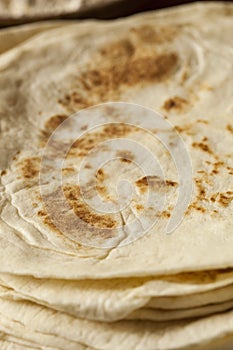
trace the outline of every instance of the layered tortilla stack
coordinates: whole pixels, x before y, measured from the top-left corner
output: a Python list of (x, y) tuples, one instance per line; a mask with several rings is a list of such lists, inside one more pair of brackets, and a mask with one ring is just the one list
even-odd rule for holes
[[(0, 315), (1, 349), (128, 349), (152, 350), (185, 349), (231, 349), (233, 342), (233, 237), (232, 233), (233, 185), (233, 108), (232, 59), (233, 5), (226, 3), (198, 3), (108, 22), (100, 21), (43, 23), (2, 30), (0, 34), (0, 92), (1, 96), (0, 119), (1, 178), (0, 189)], [(178, 201), (184, 211), (171, 233), (166, 232), (171, 219), (179, 217)], [(123, 181), (127, 180), (133, 190), (129, 202), (127, 190)], [(152, 114), (158, 124), (145, 126), (145, 122)], [(154, 164), (153, 159), (158, 160), (163, 170), (164, 178)], [(121, 209), (110, 213), (107, 209), (110, 204)], [(99, 197), (106, 206), (106, 211), (99, 208)], [(188, 156), (186, 163), (182, 163), (183, 153)], [(147, 205), (148, 192), (153, 200)], [(127, 205), (121, 207), (121, 200), (125, 199)], [(174, 164), (173, 153), (179, 160)], [(166, 150), (162, 141), (169, 145)], [(143, 174), (142, 167), (149, 170)], [(188, 202), (183, 202), (189, 193)], [(191, 183), (186, 186), (191, 175)]]

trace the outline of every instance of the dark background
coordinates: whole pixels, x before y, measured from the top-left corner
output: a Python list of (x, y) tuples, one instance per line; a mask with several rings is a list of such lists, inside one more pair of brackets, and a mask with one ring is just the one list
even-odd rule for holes
[[(110, 5), (100, 9), (96, 9), (95, 11), (90, 11), (82, 14), (78, 17), (85, 18), (90, 18), (90, 17), (106, 19), (112, 19), (144, 11), (148, 11), (158, 9), (189, 3), (196, 2), (195, 0), (184, 1), (180, 0), (165, 0), (161, 1), (153, 0), (120, 0), (119, 2)], [(233, 1), (227, 0), (227, 2), (233, 2)], [(202, 2), (207, 2), (205, 1), (199, 1)]]
[[(106, 19), (113, 19), (128, 16), (135, 13), (154, 10), (188, 3), (197, 2), (194, 0), (188, 0), (184, 1), (180, 0), (165, 0), (161, 1), (155, 0), (119, 0), (112, 4), (107, 5), (103, 7), (99, 5), (99, 7), (95, 9), (86, 11), (82, 10), (81, 12), (69, 14), (64, 15), (43, 17), (29, 18), (11, 19), (7, 19), (1, 18), (1, 23), (0, 27), (3, 27), (25, 23), (51, 19), (85, 19), (89, 18)], [(228, 0), (224, 2), (233, 2), (232, 0)], [(205, 1), (199, 1), (202, 2), (207, 2)]]

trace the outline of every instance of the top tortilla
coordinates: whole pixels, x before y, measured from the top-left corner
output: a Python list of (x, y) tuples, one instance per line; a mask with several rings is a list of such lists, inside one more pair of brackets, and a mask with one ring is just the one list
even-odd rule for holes
[[(230, 151), (233, 145), (232, 102), (232, 4), (198, 3), (153, 13), (139, 15), (109, 23), (94, 21), (70, 24), (45, 29), (44, 25), (23, 43), (17, 38), (18, 44), (3, 52), (0, 57), (1, 113), (1, 175), (0, 271), (42, 277), (82, 279), (87, 278), (107, 278), (133, 276), (153, 276), (189, 271), (232, 267), (232, 217), (233, 163)], [(52, 224), (45, 211), (40, 196), (38, 173), (44, 148), (51, 132), (72, 113), (99, 103), (113, 100), (135, 103), (159, 111), (166, 116), (182, 137), (192, 161), (194, 191), (190, 205), (182, 222), (171, 235), (166, 235), (164, 231), (172, 211), (169, 205), (160, 215), (159, 225), (155, 226), (144, 236), (128, 245), (112, 249), (90, 247), (80, 244), (79, 234), (85, 238), (85, 231), (72, 226), (72, 236), (65, 235)], [(80, 194), (72, 179), (73, 166), (80, 163), (87, 149), (85, 135), (82, 143), (71, 153), (64, 176), (66, 194), (76, 212), (82, 207), (86, 220), (93, 225), (93, 220), (108, 227), (121, 224), (121, 215), (101, 217), (86, 208), (80, 200)], [(103, 141), (114, 136), (130, 138), (150, 147), (150, 137), (137, 130), (110, 126), (93, 135)], [(174, 168), (160, 147), (152, 149), (156, 155), (161, 156), (166, 169), (165, 191), (174, 206), (179, 184)], [(55, 208), (54, 215), (61, 216), (58, 210), (57, 183), (51, 180), (42, 186)], [(135, 171), (134, 188), (147, 185)], [(111, 179), (119, 166), (111, 165), (108, 170)], [(97, 237), (98, 243), (109, 239), (107, 235)], [(127, 173), (123, 164), (120, 168), (123, 175)], [(115, 115), (115, 121), (128, 122), (120, 119)], [(149, 221), (153, 214), (146, 213)], [(216, 23), (222, 26), (220, 32)], [(112, 109), (105, 109), (109, 114)]]

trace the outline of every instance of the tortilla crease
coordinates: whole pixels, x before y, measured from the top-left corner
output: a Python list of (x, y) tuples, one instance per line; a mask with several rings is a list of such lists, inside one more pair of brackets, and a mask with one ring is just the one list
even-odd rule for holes
[[(67, 345), (75, 349), (85, 349), (85, 346), (96, 349), (119, 349), (119, 340), (123, 349), (167, 349), (186, 349), (197, 346), (201, 346), (215, 341), (219, 341), (226, 337), (230, 337), (232, 342), (232, 332), (233, 312), (231, 311), (221, 314), (195, 320), (185, 320), (173, 322), (165, 322), (133, 321), (121, 321), (113, 324), (90, 321), (72, 317), (64, 313), (58, 312), (31, 302), (15, 300), (4, 296), (2, 292), (0, 307), (1, 327), (3, 331), (7, 328), (7, 334), (13, 332), (14, 337), (25, 339), (32, 342), (43, 342), (43, 337), (49, 339), (49, 343), (55, 349), (59, 340), (62, 349), (69, 349)], [(37, 339), (41, 337), (41, 341)]]
[[(36, 279), (32, 277), (1, 274), (0, 279), (1, 285), (8, 288), (10, 295), (18, 295), (19, 298), (30, 300), (35, 302), (67, 313), (77, 317), (110, 322), (120, 320), (126, 318), (141, 318), (141, 311), (143, 313), (145, 319), (163, 319), (175, 319), (191, 317), (203, 316), (231, 308), (232, 300), (232, 293), (231, 274), (226, 272), (220, 277), (220, 273), (214, 277), (213, 271), (211, 275), (207, 273), (203, 273), (202, 278), (198, 280), (195, 274), (182, 275), (178, 276), (171, 276), (169, 281), (168, 276), (158, 279), (113, 280), (85, 281), (52, 280), (40, 279)], [(146, 314), (142, 308), (146, 310)]]
[[(232, 309), (233, 305), (233, 299), (225, 302), (212, 304), (210, 303), (201, 307), (174, 309), (163, 309), (160, 304), (158, 308), (153, 308), (148, 305), (137, 305), (136, 303), (132, 306), (126, 306), (124, 311), (121, 310), (121, 303), (119, 306), (116, 314), (114, 307), (108, 311), (101, 301), (98, 305), (98, 300), (96, 301), (95, 306), (86, 305), (85, 298), (80, 297), (75, 303), (73, 299), (74, 306), (69, 304), (69, 299), (64, 299), (58, 303), (53, 300), (49, 303), (46, 299), (41, 298), (36, 298), (32, 296), (33, 293), (24, 294), (26, 292), (20, 293), (14, 290), (5, 288), (6, 292), (2, 294), (15, 300), (28, 300), (37, 304), (49, 307), (55, 310), (63, 312), (79, 318), (87, 319), (96, 321), (109, 322), (117, 321), (125, 319), (132, 320), (149, 320), (159, 322), (188, 319), (189, 318), (195, 318), (203, 316), (207, 316)], [(106, 299), (104, 304), (110, 304), (111, 300)], [(90, 295), (86, 295), (87, 300)], [(93, 292), (93, 294), (96, 299), (96, 295)], [(193, 298), (192, 294), (189, 298)], [(133, 307), (135, 311), (131, 311)], [(47, 288), (47, 293), (50, 291)], [(50, 293), (50, 300), (52, 296)], [(63, 299), (64, 295), (62, 295)]]

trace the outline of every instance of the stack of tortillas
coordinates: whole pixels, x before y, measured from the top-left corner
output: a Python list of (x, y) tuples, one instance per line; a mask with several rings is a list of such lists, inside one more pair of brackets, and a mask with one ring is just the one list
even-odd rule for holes
[(232, 349), (233, 339), (233, 159), (232, 155), (233, 143), (233, 39), (233, 5), (225, 3), (198, 3), (108, 22), (94, 21), (40, 23), (0, 31), (0, 151), (1, 182), (0, 187), (0, 335), (1, 349), (104, 349), (109, 350)]

